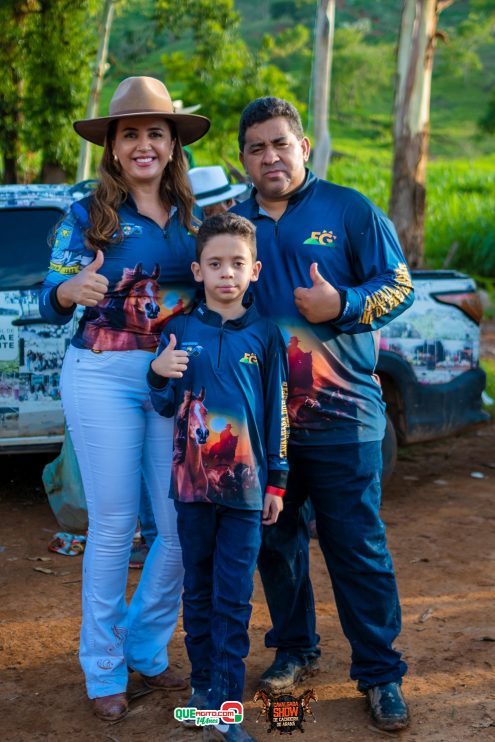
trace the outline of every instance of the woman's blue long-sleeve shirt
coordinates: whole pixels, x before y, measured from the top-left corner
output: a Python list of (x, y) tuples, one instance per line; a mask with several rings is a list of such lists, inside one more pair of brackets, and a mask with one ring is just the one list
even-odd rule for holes
[[(139, 211), (130, 195), (127, 200), (118, 210), (118, 214), (123, 240), (107, 246), (102, 267), (98, 272), (109, 280), (108, 292), (98, 306), (85, 308), (77, 330), (71, 342), (77, 347), (99, 351), (140, 349), (154, 351), (158, 344), (161, 331), (169, 317), (189, 307), (196, 290), (190, 267), (195, 257), (195, 239), (180, 222), (178, 212), (174, 208), (165, 229)], [(76, 275), (94, 260), (95, 253), (85, 245), (85, 232), (89, 225), (89, 211), (90, 197), (75, 203), (58, 227), (54, 236), (50, 265), (40, 296), (40, 313), (49, 323), (64, 324), (72, 319), (75, 308), (65, 309), (59, 305), (56, 296), (57, 285)]]

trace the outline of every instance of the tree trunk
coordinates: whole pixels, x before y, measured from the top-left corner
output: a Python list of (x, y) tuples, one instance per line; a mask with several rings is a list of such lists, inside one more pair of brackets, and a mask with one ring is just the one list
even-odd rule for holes
[(41, 183), (54, 184), (60, 184), (66, 182), (66, 173), (64, 169), (57, 163), (43, 162), (40, 178)]
[(396, 227), (400, 241), (410, 266), (416, 268), (422, 266), (424, 254), (424, 223), (426, 198), (425, 179), (428, 149), (431, 82), (435, 36), (439, 12), (451, 2), (435, 0), (404, 0), (402, 14), (398, 53), (394, 111), (394, 156), (389, 214)]
[[(114, 11), (114, 0), (105, 0), (102, 15), (100, 41), (97, 55), (95, 71), (92, 83), (86, 115), (86, 118), (92, 118), (97, 115), (104, 74), (106, 70), (109, 40)], [(77, 173), (77, 182), (90, 178), (91, 154), (90, 143), (83, 139), (81, 139), (80, 152)]]
[(20, 142), (19, 139), (21, 116), (19, 109), (16, 111), (10, 110), (9, 115), (10, 125), (3, 130), (3, 141), (2, 145), (4, 170), (3, 177), (4, 184), (16, 184), (20, 183), (19, 170)]
[(13, 64), (10, 73), (10, 81), (12, 88), (17, 94), (2, 102), (0, 106), (0, 115), (3, 123), (1, 130), (3, 140), (2, 145), (4, 170), (3, 177), (3, 182), (7, 184), (17, 184), (20, 182), (19, 165), (19, 160), (21, 152), (21, 145), (20, 136), (22, 129), (22, 114), (21, 110), (22, 92), (22, 82), (16, 67)]
[(314, 82), (313, 98), (314, 102), (314, 130), (315, 144), (313, 152), (312, 165), (314, 171), (317, 176), (322, 178), (326, 177), (331, 150), (331, 144), (328, 121), (331, 79), (331, 69), (335, 15), (335, 0), (319, 0), (318, 4), (315, 37)]

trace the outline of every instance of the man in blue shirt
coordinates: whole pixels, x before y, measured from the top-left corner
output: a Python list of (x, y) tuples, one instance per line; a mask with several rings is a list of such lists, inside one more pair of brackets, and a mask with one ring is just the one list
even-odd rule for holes
[(277, 648), (275, 661), (261, 677), (262, 686), (273, 692), (284, 692), (318, 670), (319, 646), (309, 568), (308, 533), (304, 512), (309, 498), (314, 506), (318, 536), (332, 582), (341, 624), (352, 650), (351, 676), (368, 699), (374, 721), (384, 731), (407, 727), (408, 710), (399, 686), (407, 667), (392, 645), (400, 630), (400, 607), (391, 559), (386, 544), (385, 529), (379, 515), (380, 502), (381, 446), (385, 425), (384, 405), (375, 369), (378, 353), (378, 329), (406, 309), (414, 299), (411, 279), (393, 226), (386, 216), (360, 193), (316, 178), (306, 167), (311, 149), (296, 108), (284, 100), (268, 97), (252, 101), (242, 113), (239, 132), (240, 158), (255, 187), (250, 198), (232, 209), (256, 224), (259, 257), (264, 267), (254, 291), (260, 310), (277, 321), (288, 346), (289, 370), (288, 408), (291, 428), (288, 453), (290, 470), (284, 510), (275, 526), (265, 530), (258, 562), (273, 625), (266, 637), (266, 646)]

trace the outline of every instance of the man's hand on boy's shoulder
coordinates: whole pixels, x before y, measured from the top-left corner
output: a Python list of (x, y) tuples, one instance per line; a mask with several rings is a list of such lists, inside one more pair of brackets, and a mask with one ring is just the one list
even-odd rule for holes
[(176, 349), (177, 341), (175, 334), (171, 333), (168, 345), (151, 363), (151, 367), (154, 372), (162, 377), (171, 378), (182, 378), (184, 373), (187, 369), (189, 358), (187, 352), (183, 350)]
[(276, 523), (279, 515), (283, 508), (283, 498), (279, 495), (274, 495), (269, 493), (265, 493), (264, 500), (264, 504), (262, 516), (262, 525), (272, 525)]

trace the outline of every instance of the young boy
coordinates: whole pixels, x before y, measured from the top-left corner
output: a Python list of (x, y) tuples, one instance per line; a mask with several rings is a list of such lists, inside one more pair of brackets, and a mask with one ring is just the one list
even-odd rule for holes
[[(204, 221), (197, 234), (197, 261), (192, 263), (193, 278), (204, 285), (205, 299), (189, 314), (171, 319), (163, 333), (156, 358), (152, 361), (148, 376), (153, 406), (162, 415), (175, 417), (175, 427), (171, 495), (175, 498), (185, 573), (183, 600), (183, 617), (193, 693), (188, 706), (218, 710), (224, 701), (242, 701), (245, 670), (244, 661), (249, 649), (248, 628), (254, 572), (261, 541), (261, 526), (275, 523), (283, 505), (288, 469), (286, 454), (287, 432), (286, 392), (287, 366), (285, 344), (276, 325), (259, 315), (247, 292), (250, 283), (257, 280), (262, 265), (256, 259), (255, 227), (246, 219), (227, 212)], [(225, 724), (204, 728), (204, 739), (253, 740), (239, 724)]]

